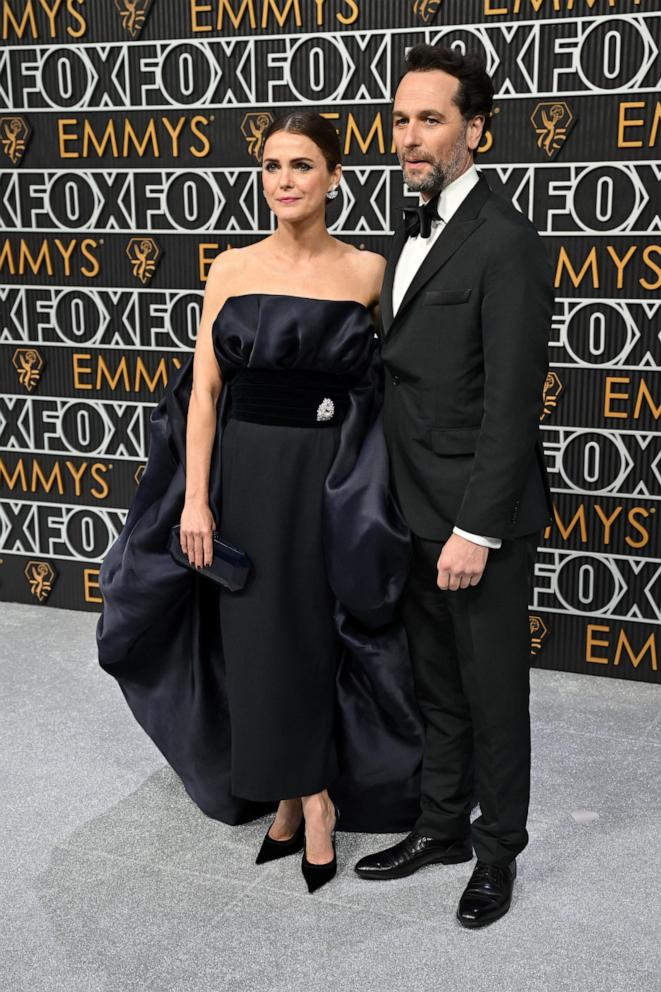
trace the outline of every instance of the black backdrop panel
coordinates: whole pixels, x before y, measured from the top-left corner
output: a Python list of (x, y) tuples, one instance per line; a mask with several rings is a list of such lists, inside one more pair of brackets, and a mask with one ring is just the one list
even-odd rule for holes
[(543, 667), (658, 683), (661, 576), (658, 513), (661, 503), (660, 375), (661, 173), (657, 160), (660, 135), (661, 2), (654, 0), (136, 0), (1, 1), (0, 75), (0, 599), (98, 611), (98, 565), (121, 527), (148, 455), (149, 417), (169, 378), (193, 350), (206, 274), (215, 255), (269, 234), (274, 225), (260, 192), (259, 157), (264, 129), (275, 115), (294, 105), (314, 106), (337, 127), (346, 160), (340, 195), (328, 210), (332, 233), (359, 246), (386, 253), (400, 209), (408, 201), (391, 143), (390, 106), (405, 49), (422, 41), (484, 53), (497, 90), (491, 132), (477, 156), (490, 184), (529, 217), (543, 236), (555, 273), (557, 296), (541, 427), (555, 500), (555, 519), (541, 537), (530, 615), (532, 660)]

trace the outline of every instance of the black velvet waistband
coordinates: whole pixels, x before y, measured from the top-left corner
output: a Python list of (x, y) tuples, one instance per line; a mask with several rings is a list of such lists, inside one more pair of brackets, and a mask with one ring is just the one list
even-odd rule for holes
[(231, 401), (229, 417), (237, 420), (269, 425), (322, 428), (339, 426), (346, 415), (349, 403), (349, 390), (352, 384), (352, 377), (304, 370), (276, 370), (242, 369), (230, 382)]

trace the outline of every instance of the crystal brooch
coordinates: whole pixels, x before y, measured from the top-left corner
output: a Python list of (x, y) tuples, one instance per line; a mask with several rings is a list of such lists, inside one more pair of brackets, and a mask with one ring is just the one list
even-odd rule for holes
[(332, 419), (335, 411), (335, 407), (333, 401), (329, 398), (324, 398), (317, 409), (317, 415), (316, 417), (317, 421), (327, 421)]

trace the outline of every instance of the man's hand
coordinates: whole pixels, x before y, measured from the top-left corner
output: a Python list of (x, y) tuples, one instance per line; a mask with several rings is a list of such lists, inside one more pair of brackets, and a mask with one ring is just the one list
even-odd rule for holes
[(482, 577), (489, 553), (489, 549), (463, 538), (453, 533), (445, 544), (437, 562), (438, 573), (437, 584), (440, 589), (446, 591), (454, 591), (477, 585)]

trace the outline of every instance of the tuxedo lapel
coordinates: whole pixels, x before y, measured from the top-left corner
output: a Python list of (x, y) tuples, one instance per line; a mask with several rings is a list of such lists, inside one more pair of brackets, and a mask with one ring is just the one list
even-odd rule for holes
[(482, 225), (483, 219), (477, 219), (462, 221), (456, 221), (453, 217), (439, 237), (420, 267), (409, 286), (400, 305), (397, 316), (399, 316), (436, 271), (442, 267), (452, 256), (470, 235)]
[(480, 179), (464, 200), (441, 233), (412, 280), (398, 309), (397, 314), (393, 316), (392, 293), (395, 270), (406, 236), (405, 228), (403, 224), (395, 233), (395, 241), (388, 262), (385, 274), (382, 294), (382, 307), (384, 335), (388, 334), (392, 326), (427, 282), (452, 256), (465, 241), (480, 227), (484, 220), (478, 216), (491, 191), (484, 177), (480, 174)]

